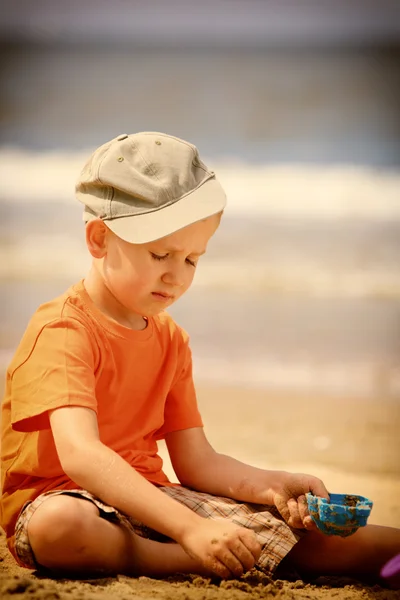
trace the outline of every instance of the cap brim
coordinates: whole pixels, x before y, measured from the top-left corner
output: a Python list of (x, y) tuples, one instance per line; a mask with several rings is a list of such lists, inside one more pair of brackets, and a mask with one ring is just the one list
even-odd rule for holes
[(147, 213), (112, 219), (103, 219), (107, 226), (119, 237), (128, 242), (138, 244), (150, 242), (164, 237), (189, 225), (209, 217), (222, 211), (226, 205), (226, 195), (222, 187), (216, 179), (209, 179), (201, 186), (175, 203)]

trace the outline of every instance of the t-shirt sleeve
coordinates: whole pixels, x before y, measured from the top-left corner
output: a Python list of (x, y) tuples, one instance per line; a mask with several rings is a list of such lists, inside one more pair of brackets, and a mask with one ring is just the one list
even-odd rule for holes
[(187, 342), (184, 342), (181, 351), (182, 362), (178, 374), (167, 396), (164, 413), (164, 424), (157, 434), (158, 439), (164, 438), (166, 434), (175, 431), (197, 427), (203, 427), (203, 422), (198, 407), (192, 372), (192, 356), (190, 348)]
[(49, 428), (48, 410), (70, 405), (87, 407), (97, 411), (95, 392), (95, 375), (96, 353), (91, 334), (78, 320), (71, 318), (63, 318), (46, 325), (26, 349), (25, 354), (11, 372), (11, 422), (14, 430), (23, 432), (36, 431)]

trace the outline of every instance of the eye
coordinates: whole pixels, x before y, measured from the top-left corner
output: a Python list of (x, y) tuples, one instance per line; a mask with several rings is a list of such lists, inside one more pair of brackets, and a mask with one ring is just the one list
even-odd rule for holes
[(188, 258), (187, 257), (186, 262), (193, 267), (196, 267), (197, 263), (193, 261)]
[(152, 258), (159, 261), (164, 260), (168, 257), (168, 254), (162, 255), (158, 255), (152, 252), (150, 253), (152, 257)]

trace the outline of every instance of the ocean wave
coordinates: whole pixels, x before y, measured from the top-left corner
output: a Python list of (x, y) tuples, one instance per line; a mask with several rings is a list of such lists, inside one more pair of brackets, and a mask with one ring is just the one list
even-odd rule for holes
[[(227, 193), (228, 199), (227, 214), (276, 216), (284, 218), (333, 219), (400, 219), (400, 171), (377, 169), (347, 165), (340, 166), (300, 165), (270, 165), (252, 166), (235, 160), (225, 161), (208, 161), (216, 172)], [(0, 192), (0, 202), (25, 203), (69, 203), (74, 201), (74, 185), (81, 169), (92, 150), (75, 152), (57, 151), (40, 153), (4, 147), (0, 149), (0, 178), (2, 185)]]
[[(290, 263), (278, 260), (267, 264), (256, 264), (252, 261), (226, 261), (213, 258), (202, 263), (197, 272), (192, 287), (231, 291), (246, 291), (254, 293), (296, 295), (316, 297), (379, 298), (400, 298), (400, 270), (393, 268), (373, 268), (369, 269), (350, 267), (346, 269), (343, 265), (313, 264), (300, 260)], [(44, 236), (28, 235), (19, 240), (17, 244), (0, 246), (0, 280), (77, 280), (86, 274), (90, 266), (90, 257), (83, 239), (65, 235)]]

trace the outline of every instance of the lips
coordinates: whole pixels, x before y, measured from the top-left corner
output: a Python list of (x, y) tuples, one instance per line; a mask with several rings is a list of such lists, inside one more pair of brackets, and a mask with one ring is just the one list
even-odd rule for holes
[(162, 292), (156, 291), (158, 292), (152, 292), (152, 295), (158, 298), (162, 298), (166, 300), (170, 300), (173, 299), (173, 296), (169, 294)]

